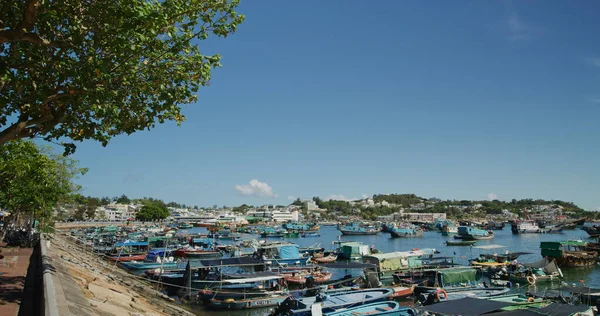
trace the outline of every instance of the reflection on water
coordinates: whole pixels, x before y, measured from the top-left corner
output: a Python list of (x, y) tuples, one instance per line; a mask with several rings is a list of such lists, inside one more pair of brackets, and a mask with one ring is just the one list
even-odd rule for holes
[[(337, 240), (360, 241), (368, 245), (373, 245), (379, 250), (384, 252), (405, 251), (415, 248), (434, 248), (440, 251), (440, 256), (454, 257), (455, 263), (468, 264), (468, 259), (478, 256), (481, 250), (469, 247), (447, 247), (444, 242), (449, 238), (436, 232), (426, 232), (421, 238), (393, 239), (387, 234), (380, 234), (373, 236), (340, 236), (340, 232), (334, 227), (327, 226), (321, 228), (321, 238), (291, 238), (286, 240), (302, 246), (308, 246), (320, 242), (322, 247), (329, 249), (333, 248), (332, 241)], [(533, 262), (541, 259), (539, 246), (541, 241), (554, 241), (574, 239), (587, 239), (587, 234), (580, 230), (567, 230), (562, 234), (535, 234), (513, 235), (508, 225), (503, 231), (496, 231), (496, 237), (492, 240), (477, 241), (477, 245), (500, 245), (505, 247), (496, 251), (501, 252), (507, 251), (516, 252), (531, 252), (518, 258), (520, 262)], [(563, 268), (564, 283), (581, 285), (580, 280), (584, 282), (586, 286), (595, 287), (600, 287), (600, 270), (596, 267), (589, 267), (585, 268)], [(270, 309), (239, 311), (207, 311), (201, 306), (195, 306), (194, 310), (197, 315), (212, 315), (253, 316), (266, 315)], [(543, 284), (535, 286), (523, 286), (515, 287), (513, 291), (522, 292), (543, 292), (548, 289), (559, 288), (562, 284), (555, 282), (551, 284)], [(242, 238), (260, 238), (255, 235), (247, 235)], [(202, 232), (195, 227), (192, 232)]]

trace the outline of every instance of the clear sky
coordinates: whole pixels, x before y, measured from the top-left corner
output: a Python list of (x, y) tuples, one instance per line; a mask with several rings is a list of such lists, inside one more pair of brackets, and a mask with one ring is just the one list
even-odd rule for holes
[(74, 157), (91, 170), (79, 180), (86, 195), (143, 197), (150, 196), (199, 206), (253, 204), (287, 204), (292, 197), (332, 196), (356, 198), (377, 193), (413, 193), (423, 196), (455, 199), (524, 198), (564, 199), (591, 210), (600, 206), (600, 1), (387, 1), (315, 0), (289, 1), (245, 0), (238, 10), (247, 16), (237, 33), (225, 39), (213, 39), (200, 43), (204, 53), (221, 53), (223, 67), (215, 70), (211, 86), (200, 91), (198, 103), (183, 107), (187, 120), (180, 128), (170, 122), (153, 130), (115, 138), (105, 149), (93, 141), (80, 144)]

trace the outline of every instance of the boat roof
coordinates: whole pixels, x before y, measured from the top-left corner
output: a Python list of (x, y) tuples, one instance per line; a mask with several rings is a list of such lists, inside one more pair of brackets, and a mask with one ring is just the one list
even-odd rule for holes
[(420, 307), (418, 309), (430, 312), (443, 314), (446, 315), (462, 315), (464, 316), (479, 315), (499, 310), (506, 307), (513, 305), (512, 303), (500, 302), (482, 299), (472, 298), (468, 298), (446, 301), (431, 305)]
[(275, 275), (273, 276), (266, 276), (250, 278), (232, 279), (227, 279), (222, 281), (222, 283), (238, 284), (243, 283), (247, 283), (264, 281), (275, 280), (283, 278), (283, 276), (279, 275)]
[(492, 249), (505, 248), (505, 246), (499, 245), (483, 245), (479, 246), (473, 246), (473, 248), (478, 249), (488, 249), (486, 250)]
[(300, 247), (297, 245), (292, 243), (288, 243), (283, 242), (279, 243), (272, 243), (260, 245), (257, 247), (262, 249), (279, 248), (285, 246), (291, 246)]
[(319, 266), (322, 266), (327, 268), (342, 269), (357, 269), (372, 268), (376, 268), (377, 266), (373, 264), (362, 263), (358, 262), (346, 262), (348, 263), (340, 262), (332, 262), (334, 263), (319, 264)]
[(217, 266), (215, 267), (224, 266), (248, 265), (261, 265), (265, 264), (260, 260), (252, 257), (234, 257), (232, 258), (217, 259), (207, 260), (200, 260), (202, 266), (206, 267), (210, 267)]
[(591, 307), (587, 305), (572, 305), (556, 303), (552, 303), (542, 308), (528, 309), (519, 309), (510, 311), (506, 311), (498, 313), (494, 313), (493, 315), (504, 316), (538, 316), (542, 315), (549, 316), (576, 315), (575, 314), (589, 310)]
[(586, 241), (580, 240), (570, 240), (566, 241), (545, 241), (540, 243), (543, 244), (560, 244), (564, 246), (570, 246), (568, 245), (576, 246), (580, 246), (585, 245), (588, 243)]
[(363, 257), (371, 257), (376, 258), (380, 260), (385, 259), (399, 258), (403, 258), (417, 256), (427, 255), (435, 253), (437, 251), (434, 249), (418, 249), (420, 250), (409, 251), (399, 252), (381, 253), (366, 255)]
[(148, 246), (148, 242), (142, 242), (124, 241), (126, 242), (122, 242), (116, 243), (115, 242), (114, 247), (131, 246)]

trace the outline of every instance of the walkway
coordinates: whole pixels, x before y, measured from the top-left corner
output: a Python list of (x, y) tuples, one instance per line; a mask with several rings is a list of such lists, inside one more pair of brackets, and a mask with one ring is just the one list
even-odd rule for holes
[(32, 248), (6, 247), (0, 246), (0, 255), (5, 257), (0, 260), (0, 315), (13, 316), (18, 314), (20, 304), (23, 297), (23, 293), (25, 281), (29, 265), (30, 258), (32, 254)]

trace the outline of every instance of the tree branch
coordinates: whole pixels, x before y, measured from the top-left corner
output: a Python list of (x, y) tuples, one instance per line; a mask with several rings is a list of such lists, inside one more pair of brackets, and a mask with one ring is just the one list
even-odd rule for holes
[[(41, 116), (37, 118), (29, 120), (27, 115), (22, 113), (17, 121), (10, 126), (1, 131), (0, 132), (0, 145), (12, 140), (35, 136), (40, 131), (47, 133), (52, 127), (48, 127), (42, 128), (41, 124), (52, 123), (54, 127), (56, 124), (60, 123), (64, 116), (64, 113), (55, 113), (54, 111), (48, 112), (48, 111)], [(41, 105), (43, 107), (47, 107), (49, 103), (59, 98), (71, 95), (68, 93), (56, 93), (46, 98)]]

